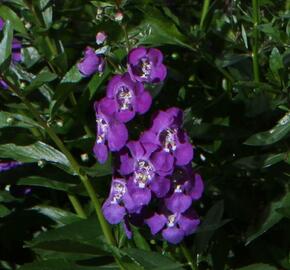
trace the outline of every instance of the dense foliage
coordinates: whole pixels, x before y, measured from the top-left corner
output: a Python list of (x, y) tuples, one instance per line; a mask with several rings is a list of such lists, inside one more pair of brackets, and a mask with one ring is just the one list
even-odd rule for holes
[[(179, 0), (108, 0), (104, 1), (68, 0), (5, 0), (0, 3), (0, 265), (0, 269), (40, 270), (155, 269), (218, 269), (263, 270), (290, 269), (290, 192), (289, 188), (290, 80), (290, 0), (215, 1)], [(109, 195), (112, 176), (116, 174), (120, 148), (125, 145), (125, 140), (115, 149), (109, 142), (104, 156), (96, 147), (100, 128), (96, 119), (100, 111), (95, 102), (104, 99), (113, 78), (131, 83), (132, 75), (138, 82), (138, 94), (149, 93), (147, 105), (140, 109), (134, 105), (134, 115), (118, 115), (114, 118), (126, 125), (131, 140), (137, 140), (142, 132), (149, 129), (157, 112), (178, 106), (183, 112), (182, 129), (189, 135), (188, 141), (194, 145), (193, 169), (196, 175), (201, 175), (204, 182), (204, 192), (199, 201), (194, 201), (196, 226), (181, 243), (175, 244), (163, 233), (153, 235), (143, 219), (135, 221), (125, 220), (130, 226), (129, 240), (122, 222), (116, 225), (108, 224), (102, 213), (102, 206), (107, 198), (117, 199)], [(158, 63), (156, 75), (144, 80), (128, 55), (133, 48), (141, 48), (157, 48), (164, 57)], [(183, 163), (174, 155), (176, 165), (186, 165), (192, 156)], [(118, 140), (122, 140), (122, 132), (112, 132)], [(162, 193), (167, 184), (163, 182), (163, 189), (158, 189), (154, 196)], [(104, 216), (110, 221), (111, 208)], [(111, 104), (108, 100), (104, 107), (112, 109)], [(128, 70), (130, 74), (120, 76)]]

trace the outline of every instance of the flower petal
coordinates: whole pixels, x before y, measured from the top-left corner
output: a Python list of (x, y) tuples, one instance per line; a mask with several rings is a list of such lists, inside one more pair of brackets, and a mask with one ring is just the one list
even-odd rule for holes
[(162, 150), (161, 151), (154, 153), (151, 158), (152, 164), (153, 164), (155, 168), (157, 173), (164, 176), (169, 174), (172, 172), (173, 168), (174, 159), (172, 155)]
[(204, 188), (204, 184), (202, 179), (200, 175), (196, 173), (195, 172), (194, 179), (194, 180), (189, 181), (189, 183), (185, 185), (185, 190), (188, 195), (190, 195), (193, 200), (198, 200), (202, 195)]
[(138, 48), (133, 49), (129, 52), (128, 57), (128, 61), (130, 65), (137, 65), (141, 58), (145, 56), (146, 56), (147, 52), (146, 48), (142, 47), (138, 47)]
[(157, 66), (161, 64), (162, 64), (163, 60), (163, 56), (162, 52), (158, 49), (154, 48), (150, 48), (148, 51), (148, 56), (151, 61), (152, 61), (155, 66)]
[(107, 86), (106, 93), (107, 97), (110, 98), (114, 98), (119, 85), (121, 82), (122, 76), (120, 75), (116, 75), (112, 77), (109, 82)]
[(108, 150), (106, 145), (102, 143), (95, 143), (93, 150), (94, 153), (99, 163), (104, 164), (108, 157)]
[(185, 235), (189, 235), (195, 232), (200, 222), (201, 221), (197, 218), (195, 219), (191, 219), (183, 215), (180, 215), (178, 222), (178, 224), (182, 230), (183, 230)]
[(122, 175), (127, 175), (133, 172), (134, 168), (134, 160), (130, 157), (129, 156), (127, 152), (125, 153), (121, 153), (120, 156), (120, 164), (119, 173)]
[(181, 242), (182, 241), (184, 237), (184, 233), (183, 230), (179, 229), (176, 227), (171, 227), (173, 228), (168, 228), (162, 231), (162, 235), (164, 239), (173, 244), (177, 244)]
[(189, 143), (185, 143), (183, 144), (179, 144), (176, 149), (174, 153), (174, 157), (176, 158), (176, 165), (181, 166), (188, 164), (193, 158), (193, 148), (191, 144)]
[(152, 83), (156, 83), (164, 81), (167, 75), (167, 69), (165, 65), (162, 64), (158, 66), (153, 69), (152, 70), (150, 74), (150, 80)]
[(165, 196), (168, 192), (170, 188), (170, 180), (168, 178), (156, 176), (153, 181), (152, 181), (150, 185), (151, 189), (158, 198), (161, 198)]
[(121, 111), (117, 111), (115, 112), (115, 116), (117, 120), (123, 123), (125, 123), (131, 120), (135, 117), (135, 112), (134, 110), (130, 111), (132, 110), (123, 110)]
[(147, 112), (150, 108), (152, 103), (152, 98), (148, 91), (144, 91), (144, 92), (136, 97), (136, 111), (141, 114), (143, 114)]
[(192, 200), (190, 196), (186, 195), (181, 192), (174, 192), (169, 198), (165, 199), (165, 204), (168, 209), (174, 213), (182, 213), (184, 212), (191, 206)]
[(154, 215), (147, 219), (145, 219), (145, 225), (146, 223), (149, 227), (151, 231), (151, 234), (154, 235), (158, 233), (165, 225), (167, 221), (166, 217), (162, 214), (160, 214), (154, 213)]
[(126, 213), (125, 208), (117, 204), (110, 204), (108, 205), (104, 205), (104, 207), (102, 209), (104, 216), (109, 223), (112, 224), (116, 224), (120, 223), (123, 219)]
[(108, 131), (108, 145), (110, 150), (113, 151), (119, 151), (126, 143), (128, 139), (128, 132), (126, 126), (122, 123), (115, 121), (113, 122), (111, 122)]

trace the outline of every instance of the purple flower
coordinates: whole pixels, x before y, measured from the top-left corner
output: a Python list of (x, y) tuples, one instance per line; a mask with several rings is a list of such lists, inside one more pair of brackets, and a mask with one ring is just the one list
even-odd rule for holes
[(80, 72), (83, 76), (88, 77), (97, 72), (103, 72), (105, 64), (104, 58), (100, 55), (98, 55), (96, 54), (94, 49), (90, 47), (88, 47), (85, 49), (84, 56), (81, 60), (77, 65), (78, 68)]
[(121, 175), (129, 176), (128, 185), (128, 190), (136, 204), (141, 206), (149, 204), (151, 197), (151, 191), (159, 198), (164, 197), (170, 189), (170, 180), (166, 177), (172, 169), (173, 164), (168, 162), (166, 159), (154, 159), (154, 151), (157, 149), (155, 144), (145, 143), (143, 144), (137, 141), (132, 141), (126, 144), (129, 151), (124, 151), (120, 153), (120, 166), (119, 171)]
[(14, 38), (12, 42), (12, 59), (13, 63), (20, 62), (22, 61), (21, 51), (22, 45), (20, 41), (18, 39)]
[(9, 87), (5, 81), (0, 79), (0, 88), (4, 89), (8, 89)]
[(176, 168), (171, 178), (172, 185), (171, 186), (171, 190), (169, 194), (165, 199), (165, 204), (167, 208), (171, 211), (175, 213), (182, 213), (186, 211), (191, 205), (193, 200), (198, 200), (202, 194), (204, 189), (204, 185), (201, 176), (193, 171), (190, 165), (185, 167)]
[(153, 83), (163, 81), (167, 74), (167, 70), (163, 62), (163, 55), (160, 50), (155, 48), (151, 48), (147, 49), (143, 47), (140, 47), (133, 49), (129, 52), (128, 59), (129, 64), (128, 65), (128, 70), (132, 79), (141, 82)]
[(103, 205), (102, 209), (104, 216), (109, 223), (112, 224), (117, 224), (121, 222), (124, 218), (127, 212), (130, 213), (130, 212), (134, 212), (138, 208), (129, 194), (128, 191), (125, 179), (121, 178), (116, 178), (112, 180), (111, 186), (110, 193), (108, 198)]
[(115, 75), (110, 81), (107, 88), (107, 97), (105, 98), (105, 102), (107, 107), (111, 107), (115, 109), (115, 118), (121, 122), (127, 122), (134, 118), (136, 112), (140, 114), (143, 114), (148, 111), (151, 105), (152, 99), (149, 93), (144, 90), (144, 86), (139, 82), (133, 82), (130, 78), (129, 74), (125, 73), (124, 75)]
[(162, 235), (164, 239), (173, 244), (177, 244), (181, 242), (185, 236), (189, 235), (195, 232), (200, 222), (199, 218), (193, 209), (190, 209), (183, 214), (171, 212), (164, 209), (160, 214), (156, 213), (149, 218), (144, 221), (149, 227), (151, 231), (152, 235), (155, 235), (162, 230)]
[(102, 32), (98, 32), (96, 36), (96, 41), (97, 45), (103, 44), (106, 40), (107, 38), (107, 36), (105, 32), (101, 31)]
[(160, 146), (161, 150), (156, 154), (157, 157), (166, 155), (168, 159), (174, 159), (177, 166), (182, 166), (188, 164), (193, 158), (193, 148), (189, 141), (189, 139), (187, 135), (180, 127), (182, 123), (183, 114), (181, 110), (177, 108), (171, 108), (166, 111), (159, 111), (155, 117), (154, 116), (153, 123), (151, 129), (143, 133), (140, 140), (143, 142), (150, 142)]
[(108, 147), (112, 151), (119, 151), (126, 143), (128, 139), (128, 132), (126, 126), (122, 123), (116, 120), (113, 116), (114, 111), (112, 107), (107, 107), (103, 99), (99, 102), (95, 102), (94, 106), (96, 114), (96, 132), (97, 130), (95, 146), (93, 150), (95, 155), (97, 159), (100, 163), (104, 163), (107, 159), (108, 155)]
[(1, 161), (0, 164), (0, 172), (7, 171), (11, 169), (15, 168), (21, 165), (22, 165), (22, 163), (17, 161)]

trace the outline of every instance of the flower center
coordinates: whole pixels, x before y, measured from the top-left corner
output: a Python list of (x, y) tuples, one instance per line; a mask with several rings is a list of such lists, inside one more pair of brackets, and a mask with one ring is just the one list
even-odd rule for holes
[(176, 150), (177, 144), (177, 138), (176, 140), (177, 133), (177, 129), (175, 129), (167, 128), (160, 133), (159, 138), (164, 150), (167, 152), (171, 152)]
[(152, 64), (149, 60), (148, 58), (142, 58), (141, 61), (140, 65), (141, 71), (141, 77), (144, 78), (148, 78), (151, 73), (152, 69)]
[(183, 192), (182, 191), (181, 185), (176, 185), (174, 192), (179, 193)]
[(96, 120), (97, 126), (97, 135), (96, 142), (99, 144), (104, 142), (106, 138), (108, 131), (108, 124), (102, 117), (98, 116), (97, 116)]
[(173, 215), (169, 215), (167, 219), (167, 226), (170, 227), (174, 227), (177, 221), (177, 214), (171, 214)]
[(133, 95), (131, 90), (125, 86), (121, 86), (118, 90), (117, 95), (117, 102), (121, 111), (124, 110), (132, 109), (132, 103)]
[(151, 181), (153, 178), (155, 174), (155, 170), (152, 164), (147, 161), (143, 160), (138, 160), (135, 166), (135, 172), (134, 181), (139, 187), (140, 188), (145, 188), (147, 183)]
[(111, 203), (114, 204), (119, 203), (122, 199), (126, 191), (126, 187), (122, 184), (117, 182), (113, 184), (113, 199), (112, 197)]

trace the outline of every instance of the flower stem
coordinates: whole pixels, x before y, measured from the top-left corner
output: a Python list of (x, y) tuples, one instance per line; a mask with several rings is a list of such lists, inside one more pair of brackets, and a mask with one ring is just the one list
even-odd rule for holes
[(204, 22), (209, 9), (210, 1), (211, 0), (204, 0), (203, 5), (201, 17), (200, 22), (200, 29), (203, 29)]
[(188, 262), (188, 264), (192, 270), (196, 270), (198, 268), (196, 268), (194, 260), (192, 256), (184, 243), (183, 243), (179, 246), (181, 246), (181, 249), (184, 255)]
[[(80, 178), (93, 204), (99, 221), (103, 232), (108, 244), (115, 245), (115, 241), (107, 222), (105, 220), (101, 210), (101, 205), (98, 199), (94, 189), (89, 180), (86, 174), (83, 173), (80, 166), (73, 156), (60, 139), (53, 129), (49, 126), (47, 124), (42, 118), (36, 109), (32, 105), (15, 85), (11, 83), (7, 79), (7, 84), (9, 85), (9, 89), (20, 98), (30, 111), (38, 122), (45, 130), (50, 137), (67, 158), (69, 161), (74, 171)], [(120, 264), (119, 259), (115, 257), (118, 264)], [(80, 204), (78, 204), (78, 211), (80, 211)], [(73, 204), (74, 208), (77, 205)], [(74, 203), (77, 201), (74, 199)]]
[(253, 16), (253, 50), (252, 55), (253, 63), (254, 81), (257, 83), (261, 82), (260, 81), (259, 69), (258, 48), (258, 39), (259, 35), (258, 34), (259, 16), (259, 0), (252, 0)]
[(84, 218), (84, 219), (88, 217), (87, 216), (84, 210), (76, 196), (72, 195), (73, 194), (69, 194), (67, 195), (72, 205), (75, 210), (75, 211), (79, 217)]
[(124, 24), (123, 23), (122, 28), (124, 32), (126, 44), (127, 50), (127, 52), (129, 52), (131, 48), (130, 44), (129, 39), (127, 28), (128, 27)]

